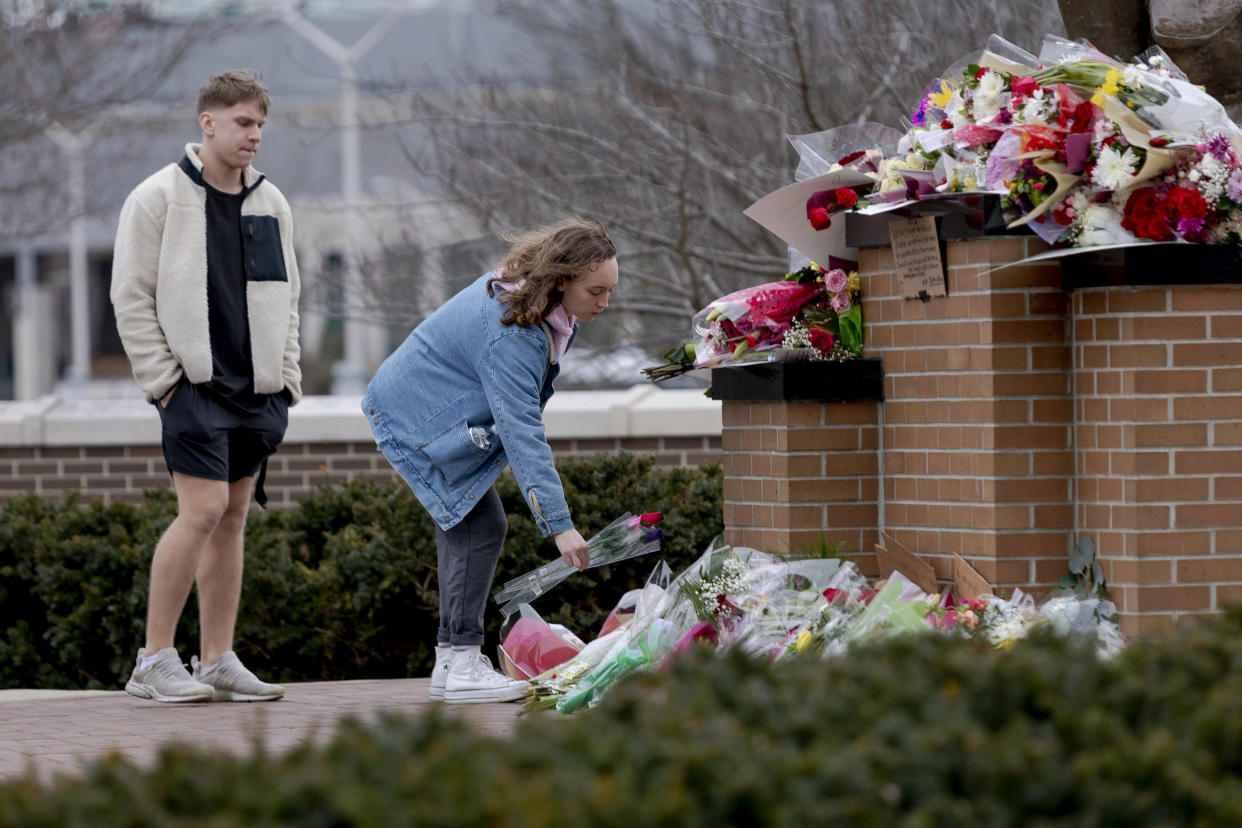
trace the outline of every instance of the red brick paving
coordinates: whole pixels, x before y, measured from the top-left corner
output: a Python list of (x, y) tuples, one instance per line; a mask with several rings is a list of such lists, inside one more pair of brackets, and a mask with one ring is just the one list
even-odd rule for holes
[[(324, 742), (340, 720), (349, 717), (369, 722), (381, 711), (418, 713), (438, 704), (427, 698), (429, 678), (394, 680), (371, 680), (288, 684), (285, 698), (276, 702), (248, 703), (161, 704), (139, 699), (124, 692), (60, 693), (0, 690), (0, 783), (34, 772), (44, 782), (60, 774), (78, 774), (87, 762), (116, 751), (140, 765), (150, 765), (163, 745), (185, 743), (235, 754), (249, 753), (258, 738), (267, 752), (281, 753), (309, 740)], [(519, 703), (454, 705), (441, 707), (463, 717), (482, 734), (509, 735), (523, 711)]]

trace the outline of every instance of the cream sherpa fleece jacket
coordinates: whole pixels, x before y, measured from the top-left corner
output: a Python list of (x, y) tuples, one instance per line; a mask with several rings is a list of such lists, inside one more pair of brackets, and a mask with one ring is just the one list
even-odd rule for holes
[[(193, 384), (210, 381), (213, 367), (207, 307), (206, 191), (174, 163), (149, 176), (132, 191), (122, 206), (115, 245), (110, 295), (116, 315), (118, 330), (137, 382), (150, 402), (159, 399), (184, 375)], [(277, 220), (287, 280), (247, 281), (247, 303), (255, 393), (272, 394), (288, 387), (293, 404), (301, 398), (297, 308), (300, 282), (292, 244), (291, 211), (285, 198), (274, 185), (265, 180), (243, 200), (242, 215), (274, 216)], [(186, 157), (201, 174), (197, 143), (186, 145)], [(242, 172), (245, 186), (250, 188), (263, 177), (250, 166)]]

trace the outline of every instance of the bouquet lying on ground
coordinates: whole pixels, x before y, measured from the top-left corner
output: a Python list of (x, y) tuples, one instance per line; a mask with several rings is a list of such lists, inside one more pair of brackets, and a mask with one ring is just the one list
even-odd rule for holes
[(780, 348), (805, 350), (811, 358), (843, 360), (861, 356), (863, 341), (859, 275), (839, 268), (826, 271), (812, 263), (806, 267), (788, 274), (780, 281), (767, 283), (737, 291), (713, 301), (695, 316), (692, 325), (697, 341), (685, 343), (665, 354), (666, 364), (644, 369), (644, 373), (652, 382), (659, 382), (695, 369), (717, 367)]
[[(1217, 101), (1192, 84), (1158, 47), (1126, 64), (1107, 57), (1087, 43), (1047, 37), (1038, 58), (994, 36), (978, 60), (932, 80), (910, 119), (910, 130), (886, 154), (873, 147), (854, 147), (831, 167), (824, 188), (806, 201), (806, 219), (816, 231), (830, 226), (834, 214), (846, 210), (878, 211), (905, 202), (969, 193), (999, 193), (1010, 226), (1027, 225), (1047, 242), (1076, 246), (1162, 241), (1242, 244), (1242, 132)], [(836, 170), (848, 175), (861, 171), (870, 182), (843, 188), (833, 185)], [(840, 155), (842, 145), (831, 138), (832, 129), (811, 143), (829, 144)]]
[(1009, 596), (986, 595), (959, 601), (950, 593), (928, 595), (896, 571), (882, 581), (870, 584), (851, 562), (830, 558), (785, 561), (757, 550), (725, 546), (716, 541), (693, 566), (671, 579), (666, 566), (659, 568), (645, 586), (624, 596), (617, 609), (626, 620), (606, 626), (596, 639), (586, 644), (542, 622), (529, 604), (521, 610), (527, 623), (518, 636), (516, 625), (502, 646), (502, 660), (520, 661), (523, 670), (514, 677), (533, 677), (535, 705), (567, 712), (596, 704), (609, 687), (634, 672), (656, 669), (667, 659), (692, 646), (708, 646), (720, 651), (736, 648), (758, 658), (846, 657), (852, 644), (881, 636), (901, 634), (947, 634), (975, 639), (997, 648), (1011, 647), (1039, 628), (1058, 635), (1087, 636), (1104, 658), (1125, 647), (1111, 602), (1063, 591), (1038, 606), (1033, 597), (1016, 590)]

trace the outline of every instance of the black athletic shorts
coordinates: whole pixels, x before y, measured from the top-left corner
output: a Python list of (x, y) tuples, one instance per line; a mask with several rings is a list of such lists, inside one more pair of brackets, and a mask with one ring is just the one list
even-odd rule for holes
[[(211, 393), (189, 382), (183, 376), (166, 406), (156, 403), (162, 423), (162, 442), (164, 458), (169, 471), (206, 479), (235, 482), (265, 470), (266, 461), (282, 441), (288, 422), (288, 401), (285, 394), (270, 395), (264, 408), (256, 414), (243, 414), (229, 408)], [(261, 480), (256, 489), (256, 499), (264, 505)]]

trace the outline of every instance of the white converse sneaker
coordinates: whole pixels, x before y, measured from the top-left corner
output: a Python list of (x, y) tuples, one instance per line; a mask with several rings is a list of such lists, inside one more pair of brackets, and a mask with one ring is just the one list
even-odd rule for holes
[(191, 662), (195, 679), (213, 688), (213, 701), (223, 701), (246, 702), (279, 700), (286, 691), (282, 685), (262, 682), (240, 662), (232, 650), (223, 653), (214, 667), (203, 670), (197, 656), (192, 657)]
[(480, 652), (479, 646), (456, 652), (446, 678), (444, 697), (445, 703), (485, 703), (504, 702), (520, 700), (534, 689), (528, 682), (512, 680), (494, 670), (491, 661)]
[(444, 700), (446, 680), (453, 660), (453, 652), (450, 646), (435, 646), (435, 663), (431, 677), (429, 696), (432, 700)]
[(145, 649), (139, 649), (135, 668), (125, 687), (127, 692), (140, 698), (166, 703), (207, 702), (212, 699), (213, 691), (211, 687), (192, 678), (181, 661), (175, 648), (168, 647), (156, 652), (156, 660), (144, 668), (140, 666), (145, 656)]

